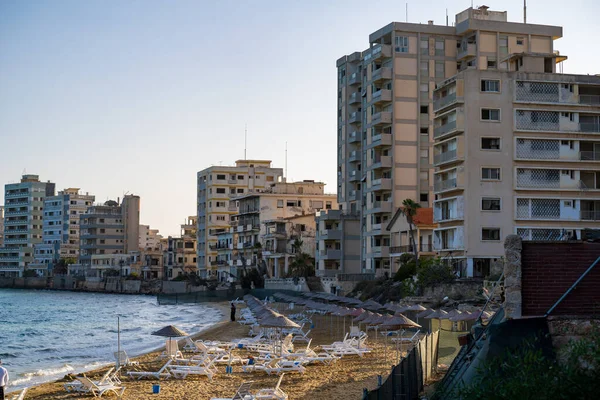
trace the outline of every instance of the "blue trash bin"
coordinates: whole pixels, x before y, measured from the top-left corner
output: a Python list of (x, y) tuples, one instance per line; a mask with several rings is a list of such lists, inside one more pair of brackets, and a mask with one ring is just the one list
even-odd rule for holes
[(158, 384), (154, 384), (153, 387), (153, 394), (159, 394), (160, 392), (160, 385)]

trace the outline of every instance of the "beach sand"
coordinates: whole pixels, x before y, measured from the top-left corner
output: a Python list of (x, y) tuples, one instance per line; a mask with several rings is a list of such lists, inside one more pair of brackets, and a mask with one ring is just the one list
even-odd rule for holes
[[(374, 339), (375, 331), (370, 331), (367, 345), (374, 350), (363, 357), (347, 356), (330, 365), (314, 364), (307, 366), (305, 374), (287, 373), (283, 379), (281, 387), (288, 395), (291, 400), (300, 399), (320, 399), (335, 400), (362, 399), (363, 388), (374, 389), (377, 384), (377, 375), (382, 375), (384, 381), (396, 359), (396, 351), (391, 343), (387, 343), (387, 362), (385, 361), (384, 342), (382, 338)], [(122, 399), (209, 399), (213, 397), (232, 397), (241, 383), (245, 381), (254, 381), (252, 388), (253, 392), (261, 388), (275, 387), (279, 377), (275, 375), (270, 376), (263, 372), (243, 373), (240, 365), (234, 365), (232, 375), (225, 374), (225, 365), (219, 366), (220, 373), (214, 377), (212, 383), (206, 376), (191, 376), (183, 380), (171, 379), (165, 380), (131, 380), (124, 375), (122, 381), (126, 389)], [(196, 336), (204, 340), (220, 340), (224, 341), (247, 337), (248, 327), (229, 321), (228, 303), (210, 304), (221, 310), (227, 318), (223, 321)], [(327, 344), (344, 338), (342, 318), (325, 316), (316, 316), (312, 318), (315, 325), (309, 336), (313, 338), (311, 347)], [(64, 379), (59, 381), (40, 385), (32, 388), (27, 392), (26, 399), (76, 399), (90, 397), (82, 394), (65, 392), (63, 384), (71, 379)], [(165, 359), (157, 359), (160, 351), (136, 357), (135, 360), (140, 362), (140, 366), (133, 369), (156, 371), (165, 363)], [(100, 378), (106, 368), (86, 373), (86, 377)], [(152, 394), (153, 384), (160, 384), (160, 394)], [(297, 350), (306, 347), (305, 343), (295, 343)], [(351, 319), (346, 317), (346, 331)], [(279, 303), (278, 308), (285, 307)], [(108, 398), (116, 398), (113, 394)]]

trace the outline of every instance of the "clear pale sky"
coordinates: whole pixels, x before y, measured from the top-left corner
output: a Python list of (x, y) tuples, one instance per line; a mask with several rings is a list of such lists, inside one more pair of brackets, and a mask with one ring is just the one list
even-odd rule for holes
[[(57, 189), (76, 186), (96, 195), (98, 201), (120, 197), (127, 192), (141, 195), (141, 220), (165, 234), (177, 234), (185, 216), (196, 214), (196, 172), (210, 165), (230, 164), (244, 156), (244, 124), (248, 124), (248, 158), (273, 159), (275, 167), (284, 167), (285, 141), (288, 145), (288, 178), (326, 181), (328, 193), (336, 191), (336, 61), (340, 56), (368, 48), (368, 34), (393, 21), (405, 21), (405, 1), (234, 1), (20, 0), (0, 0), (0, 184), (15, 182), (25, 170), (57, 183)], [(564, 26), (564, 37), (556, 42), (554, 47), (570, 57), (564, 64), (564, 73), (600, 73), (600, 56), (597, 43), (600, 6), (596, 0), (528, 0), (528, 22)], [(455, 14), (471, 6), (471, 1), (408, 1), (408, 22), (445, 24), (446, 7), (452, 24)], [(493, 10), (508, 10), (508, 20), (522, 22), (522, 0), (484, 1)]]

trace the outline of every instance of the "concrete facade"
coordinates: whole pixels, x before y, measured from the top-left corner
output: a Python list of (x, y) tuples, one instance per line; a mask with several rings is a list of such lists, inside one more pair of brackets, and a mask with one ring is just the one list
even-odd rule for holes
[(91, 261), (92, 255), (115, 254), (127, 254), (139, 252), (139, 225), (140, 197), (135, 195), (125, 195), (121, 204), (114, 201), (108, 201), (101, 205), (95, 205), (88, 208), (85, 214), (80, 214), (80, 255), (79, 260), (80, 264), (89, 265)]
[(439, 255), (452, 261), (457, 273), (464, 277), (485, 277), (503, 254), (502, 239), (510, 234), (517, 234), (525, 240), (557, 240), (586, 239), (586, 229), (597, 229), (600, 223), (600, 77), (557, 74), (555, 64), (564, 58), (553, 53), (551, 41), (543, 41), (549, 46), (533, 54), (528, 53), (528, 45), (519, 56), (507, 54), (507, 70), (467, 70), (442, 83), (435, 92), (436, 109), (434, 158), (436, 167), (435, 184), (434, 220), (440, 225), (434, 233), (434, 246)]
[(316, 229), (316, 275), (322, 277), (332, 277), (341, 274), (361, 274), (360, 249), (360, 217), (356, 214), (350, 214), (340, 210), (324, 210), (317, 213), (315, 217)]
[(0, 206), (0, 246), (1, 248), (4, 244), (4, 206)]
[(246, 194), (265, 190), (271, 183), (278, 182), (283, 175), (283, 168), (272, 168), (270, 160), (237, 160), (234, 166), (212, 166), (197, 173), (197, 267), (199, 275), (205, 278), (216, 278), (217, 274), (216, 262), (217, 258), (216, 244), (217, 240), (216, 233), (229, 228), (231, 216), (237, 213), (237, 206), (231, 199)]
[[(361, 220), (361, 270), (365, 273), (373, 273), (378, 269), (390, 271), (389, 251), (390, 237), (386, 227), (403, 200), (409, 198), (426, 207), (432, 207), (434, 200), (434, 158), (432, 142), (439, 134), (439, 122), (434, 121), (434, 110), (440, 104), (434, 104), (433, 94), (437, 86), (461, 70), (506, 70), (512, 61), (508, 56), (526, 50), (541, 53), (552, 53), (552, 39), (562, 36), (562, 27), (507, 22), (506, 12), (494, 12), (481, 6), (477, 9), (470, 8), (456, 16), (455, 26), (439, 26), (430, 24), (392, 23), (369, 35), (369, 49), (342, 57), (337, 61), (338, 77), (338, 199), (344, 210), (359, 213)], [(540, 61), (527, 59), (527, 65), (539, 65)], [(456, 124), (461, 123), (462, 115), (456, 115)]]
[(54, 196), (55, 190), (55, 184), (50, 182), (40, 182), (38, 175), (23, 175), (20, 182), (5, 185), (4, 244), (0, 249), (0, 276), (11, 277), (21, 277), (30, 264), (34, 262), (34, 245), (42, 243), (43, 231), (43, 210), (45, 197)]

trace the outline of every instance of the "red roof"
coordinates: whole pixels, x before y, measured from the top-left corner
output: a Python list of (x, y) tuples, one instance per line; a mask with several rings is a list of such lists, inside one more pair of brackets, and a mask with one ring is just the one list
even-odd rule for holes
[(415, 211), (417, 211), (416, 215), (413, 217), (413, 221), (415, 225), (419, 226), (420, 225), (433, 225), (433, 209), (431, 208), (419, 208)]

